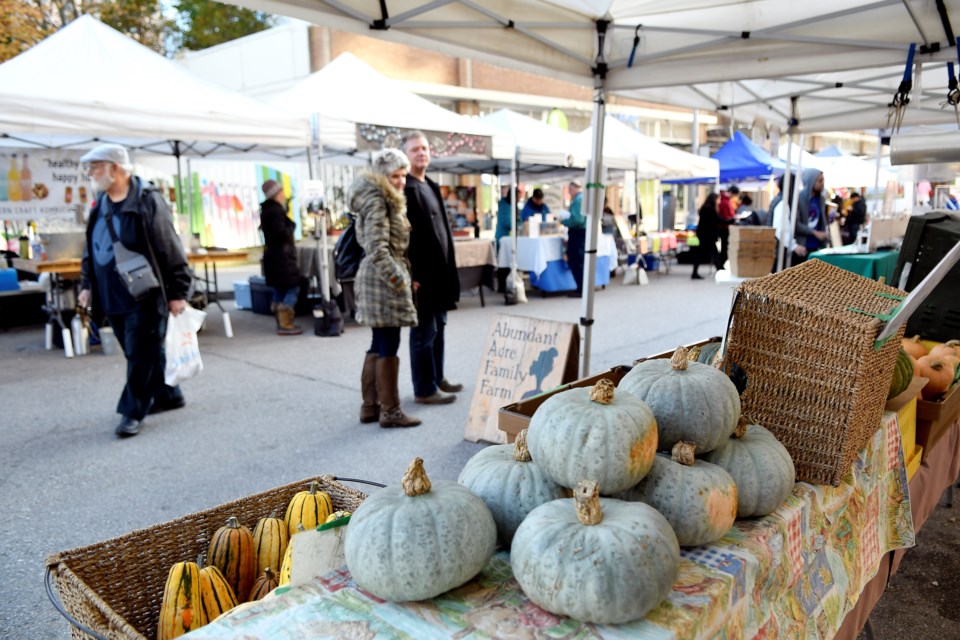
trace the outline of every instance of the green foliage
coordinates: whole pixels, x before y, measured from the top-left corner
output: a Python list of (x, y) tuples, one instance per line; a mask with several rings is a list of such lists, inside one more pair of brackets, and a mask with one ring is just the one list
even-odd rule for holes
[(192, 50), (203, 49), (269, 28), (275, 23), (275, 18), (269, 14), (225, 4), (211, 0), (181, 0), (175, 5), (179, 16), (178, 22), (181, 29), (175, 38), (177, 47)]

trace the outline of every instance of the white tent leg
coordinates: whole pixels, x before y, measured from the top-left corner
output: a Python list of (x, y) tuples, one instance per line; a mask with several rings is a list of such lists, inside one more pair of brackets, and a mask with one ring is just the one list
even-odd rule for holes
[[(791, 204), (788, 200), (792, 178), (792, 170), (791, 166), (793, 142), (793, 133), (788, 131), (786, 164), (781, 193), (781, 204), (783, 211), (780, 222), (780, 229), (776, 232), (780, 240), (776, 264), (776, 271), (780, 273), (786, 265), (786, 257), (789, 253), (789, 241), (793, 234), (792, 229), (789, 225)], [(771, 211), (771, 219), (774, 212)]]
[(600, 218), (598, 212), (602, 211), (605, 189), (602, 182), (603, 174), (603, 143), (605, 112), (605, 95), (604, 80), (597, 76), (591, 125), (593, 134), (592, 153), (588, 166), (585, 203), (587, 223), (586, 229), (582, 300), (582, 311), (580, 321), (582, 328), (581, 377), (590, 376), (590, 363), (597, 250)]

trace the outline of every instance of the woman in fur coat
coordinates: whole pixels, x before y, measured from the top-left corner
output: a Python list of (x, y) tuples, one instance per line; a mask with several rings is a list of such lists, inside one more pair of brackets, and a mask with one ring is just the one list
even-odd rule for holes
[(386, 149), (374, 155), (371, 170), (360, 175), (351, 186), (348, 199), (351, 209), (356, 215), (356, 235), (365, 255), (359, 266), (355, 282), (358, 321), (372, 328), (372, 343), (365, 357), (361, 377), (362, 402), (359, 419), (365, 423), (379, 421), (381, 427), (413, 427), (422, 423), (419, 419), (407, 415), (401, 410), (398, 387), (399, 360), (398, 354), (401, 327), (417, 325), (417, 315), (413, 300), (412, 282), (406, 252), (409, 242), (410, 229), (403, 190), (409, 162), (404, 154), (394, 149)]

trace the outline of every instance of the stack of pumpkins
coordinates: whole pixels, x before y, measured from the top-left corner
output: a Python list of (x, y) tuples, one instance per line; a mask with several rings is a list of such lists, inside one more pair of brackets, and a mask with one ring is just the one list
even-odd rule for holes
[(903, 338), (888, 397), (893, 397), (905, 391), (910, 384), (914, 376), (920, 376), (928, 380), (921, 393), (924, 400), (937, 401), (955, 384), (960, 381), (960, 341), (954, 340), (932, 346), (929, 350), (919, 337)]
[(497, 544), (511, 551), (512, 571), (526, 595), (541, 608), (586, 622), (616, 624), (642, 618), (668, 595), (679, 571), (680, 547), (705, 544), (721, 538), (738, 517), (765, 515), (781, 505), (793, 489), (795, 474), (789, 454), (767, 429), (741, 421), (739, 395), (733, 383), (719, 369), (692, 360), (681, 346), (670, 360), (648, 360), (635, 366), (616, 389), (610, 380), (600, 380), (593, 388), (575, 388), (556, 394), (543, 403), (514, 444), (488, 447), (469, 460), (456, 483), (428, 480), (419, 457), (409, 468), (400, 487), (389, 487), (370, 496), (356, 511), (347, 532), (345, 554), (356, 584), (378, 597), (396, 602), (435, 597), (474, 578), (491, 558)]
[(261, 600), (280, 584), (289, 581), (290, 565), (289, 540), (292, 535), (349, 513), (333, 512), (329, 494), (318, 490), (318, 482), (312, 482), (308, 490), (297, 492), (290, 501), (283, 519), (273, 515), (259, 519), (252, 533), (233, 516), (212, 535), (206, 557), (206, 567), (202, 556), (195, 562), (177, 562), (169, 571), (160, 612), (157, 640), (169, 640), (201, 627), (242, 602)]

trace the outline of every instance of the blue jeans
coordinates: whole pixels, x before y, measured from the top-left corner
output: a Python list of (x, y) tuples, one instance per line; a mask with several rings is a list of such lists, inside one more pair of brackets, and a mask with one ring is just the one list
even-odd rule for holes
[(285, 290), (275, 288), (271, 288), (272, 292), (272, 302), (279, 304), (283, 304), (292, 307), (296, 306), (300, 290), (299, 286)]
[(583, 273), (585, 253), (585, 241), (586, 229), (568, 229), (567, 252), (567, 262), (576, 283), (576, 290), (578, 294), (583, 291)]
[(396, 356), (398, 352), (401, 338), (400, 333), (400, 327), (374, 327), (372, 330), (372, 341), (368, 353), (377, 353), (379, 357), (389, 357)]
[(410, 344), (411, 368), (415, 397), (428, 397), (436, 393), (443, 378), (444, 344), (444, 336), (447, 319), (447, 311), (435, 311), (418, 307), (419, 325), (410, 328)]
[(127, 381), (117, 406), (117, 412), (134, 420), (142, 420), (154, 404), (167, 404), (184, 396), (179, 387), (169, 387), (164, 382), (165, 357), (164, 344), (167, 321), (167, 315), (159, 316), (153, 302), (149, 297), (150, 302), (140, 302), (132, 313), (109, 316), (110, 324), (127, 360)]

